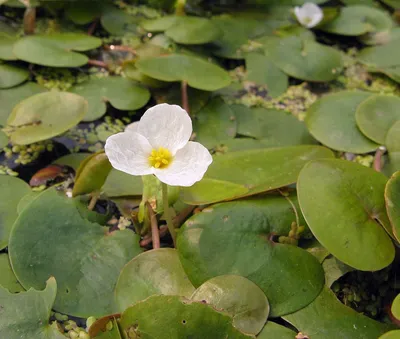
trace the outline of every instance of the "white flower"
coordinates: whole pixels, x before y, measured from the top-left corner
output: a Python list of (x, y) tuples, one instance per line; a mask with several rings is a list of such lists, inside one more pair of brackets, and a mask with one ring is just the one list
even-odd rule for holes
[(160, 181), (173, 186), (190, 186), (202, 179), (208, 167), (212, 162), (212, 158), (208, 150), (200, 143), (188, 141), (192, 133), (192, 122), (187, 112), (177, 105), (159, 104), (147, 110), (133, 131), (129, 129), (124, 132), (110, 136), (106, 142), (105, 151), (113, 167), (119, 170), (132, 175), (145, 175), (154, 174)]
[(298, 21), (300, 22), (300, 24), (308, 28), (310, 28), (314, 27), (318, 24), (320, 23), (323, 18), (323, 12), (319, 6), (313, 3), (305, 3), (303, 6), (294, 8), (294, 12)]

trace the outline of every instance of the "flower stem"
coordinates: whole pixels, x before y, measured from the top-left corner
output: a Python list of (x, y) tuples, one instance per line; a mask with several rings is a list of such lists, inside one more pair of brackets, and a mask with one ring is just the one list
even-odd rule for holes
[(185, 10), (186, 0), (179, 0), (176, 2), (175, 9), (175, 15), (181, 16), (185, 15)]
[(386, 148), (384, 146), (380, 146), (377, 150), (375, 154), (373, 165), (373, 167), (377, 172), (381, 172), (382, 168), (382, 157), (385, 152), (386, 152)]
[(184, 79), (181, 83), (181, 94), (182, 104), (183, 110), (184, 108), (189, 115), (190, 115), (190, 111), (188, 95), (187, 90), (187, 83)]
[(168, 196), (168, 188), (167, 184), (163, 183), (161, 183), (162, 187), (162, 194), (164, 210), (164, 214), (167, 222), (168, 229), (170, 233), (173, 240), (174, 246), (176, 246), (176, 233), (169, 207)]
[(146, 202), (146, 204), (148, 212), (151, 225), (151, 229), (152, 239), (153, 249), (157, 249), (160, 248), (160, 237), (158, 225), (156, 215), (153, 210), (149, 202)]

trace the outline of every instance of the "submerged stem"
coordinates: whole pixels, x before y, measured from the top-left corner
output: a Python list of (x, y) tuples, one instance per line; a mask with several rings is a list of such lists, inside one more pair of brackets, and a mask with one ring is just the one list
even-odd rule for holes
[(183, 80), (181, 83), (181, 94), (182, 104), (183, 110), (184, 108), (189, 115), (190, 115), (190, 111), (188, 95), (187, 90), (187, 82)]
[(174, 246), (176, 246), (176, 233), (169, 207), (168, 196), (168, 188), (167, 184), (163, 183), (161, 183), (162, 187), (162, 195), (163, 201), (164, 213), (169, 231), (173, 240)]

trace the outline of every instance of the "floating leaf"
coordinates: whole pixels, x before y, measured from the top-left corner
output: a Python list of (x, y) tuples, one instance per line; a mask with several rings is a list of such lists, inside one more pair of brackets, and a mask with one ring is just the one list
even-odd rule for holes
[(118, 310), (122, 311), (132, 305), (153, 295), (178, 295), (189, 298), (195, 290), (185, 273), (180, 262), (177, 251), (168, 247), (145, 252), (137, 256), (126, 265), (121, 272), (115, 290), (116, 301)]
[(57, 326), (48, 325), (51, 311), (57, 292), (57, 285), (54, 278), (50, 278), (47, 282), (46, 288), (42, 291), (30, 290), (26, 292), (22, 292), (17, 294), (12, 294), (0, 287), (0, 300), (2, 315), (0, 318), (0, 331), (4, 338), (11, 339), (31, 338), (40, 339), (65, 339), (65, 336), (58, 330)]
[(75, 172), (77, 171), (80, 165), (86, 158), (92, 154), (90, 153), (71, 153), (73, 154), (68, 154), (59, 158), (53, 162), (56, 164), (67, 166), (68, 166), (75, 170)]
[(390, 331), (386, 333), (379, 337), (379, 339), (399, 339), (400, 337), (400, 330), (394, 330)]
[(78, 95), (66, 92), (57, 92), (53, 91), (34, 95), (22, 101), (15, 106), (7, 121), (8, 126), (13, 129), (11, 133), (11, 141), (16, 144), (20, 144), (24, 145), (48, 139), (58, 135), (64, 132), (78, 124), (87, 112), (87, 103), (85, 99)]
[(151, 88), (162, 88), (168, 86), (168, 83), (149, 77), (145, 75), (137, 69), (135, 61), (126, 61), (123, 65), (123, 71), (127, 78), (131, 79)]
[(245, 333), (257, 335), (264, 326), (267, 320), (269, 312), (269, 307), (268, 300), (263, 291), (255, 284), (249, 280), (241, 276), (235, 275), (223, 275), (211, 279), (202, 284), (193, 294), (190, 299), (194, 301), (205, 302), (217, 309), (229, 313), (233, 318), (233, 326)]
[(395, 318), (400, 320), (400, 294), (398, 294), (395, 299), (394, 299), (391, 307), (391, 311), (393, 315)]
[(373, 7), (360, 5), (350, 6), (342, 7), (339, 15), (333, 20), (319, 28), (324, 31), (340, 35), (351, 36), (358, 36), (370, 32), (383, 31), (391, 28), (393, 24), (391, 17), (387, 12)]
[(354, 271), (354, 268), (351, 267), (343, 263), (332, 256), (330, 256), (324, 260), (322, 265), (325, 272), (325, 282), (326, 286), (330, 288), (334, 282), (344, 275), (349, 272)]
[(106, 78), (92, 79), (83, 83), (78, 84), (71, 88), (71, 92), (83, 96), (88, 102), (88, 110), (83, 119), (83, 121), (93, 121), (98, 119), (106, 113), (106, 103), (109, 102), (114, 107), (120, 110), (135, 110), (144, 106), (148, 101), (150, 97), (150, 92), (146, 89), (137, 85), (136, 83), (128, 79), (120, 77), (104, 77)]
[(0, 151), (6, 146), (7, 146), (9, 140), (7, 135), (2, 131), (0, 129)]
[(29, 73), (26, 69), (8, 64), (1, 64), (0, 62), (0, 89), (10, 88), (20, 84), (21, 83), (28, 79), (29, 75)]
[(384, 45), (364, 48), (358, 55), (358, 60), (366, 65), (373, 66), (377, 68), (382, 68), (400, 65), (400, 54), (399, 41), (395, 40)]
[(0, 199), (0, 249), (4, 249), (8, 243), (10, 233), (13, 225), (18, 215), (17, 210), (17, 206), (20, 200), (31, 191), (29, 185), (20, 179), (18, 178), (5, 175), (0, 175), (0, 190), (3, 195), (3, 199)]
[(310, 304), (304, 308), (292, 314), (284, 316), (284, 319), (289, 322), (305, 335), (311, 338), (325, 339), (340, 338), (362, 339), (369, 338), (377, 338), (386, 331), (390, 329), (390, 325), (384, 324), (371, 319), (342, 304), (336, 297), (332, 291), (325, 287), (317, 298)]
[(387, 134), (386, 141), (386, 145), (389, 155), (390, 162), (389, 164), (390, 169), (392, 173), (391, 174), (396, 171), (400, 170), (400, 121), (397, 121), (389, 130)]
[(100, 151), (87, 157), (80, 165), (76, 173), (75, 182), (72, 193), (74, 196), (91, 193), (100, 190), (106, 180), (108, 175), (111, 171), (112, 167), (104, 151)]
[(318, 100), (308, 109), (305, 121), (310, 133), (319, 141), (323, 144), (333, 149), (340, 151), (358, 153), (367, 153), (375, 150), (379, 146), (365, 137), (359, 130), (356, 124), (355, 113), (359, 104), (371, 96), (370, 93), (354, 91), (344, 91), (327, 95)]
[(85, 51), (99, 47), (102, 43), (100, 39), (83, 34), (73, 33), (57, 33), (59, 34), (43, 35), (33, 35), (24, 37), (18, 40), (14, 45), (13, 53), (15, 54), (17, 58), (30, 63), (53, 67), (76, 67), (85, 65), (89, 57), (73, 51)]
[(257, 339), (269, 339), (273, 338), (286, 339), (293, 339), (296, 337), (297, 333), (290, 329), (281, 325), (275, 323), (271, 321), (268, 321), (261, 332), (257, 335)]
[(286, 186), (296, 182), (298, 174), (303, 166), (309, 161), (313, 159), (324, 158), (329, 158), (333, 156), (332, 152), (325, 148), (318, 146), (295, 146), (288, 147), (265, 149), (259, 149), (228, 153), (221, 156), (216, 156), (205, 175), (203, 179), (192, 186), (187, 188), (183, 188), (183, 201), (187, 203), (196, 205), (207, 204), (224, 200), (230, 200), (245, 196), (252, 195)]
[(122, 36), (129, 32), (130, 33), (136, 33), (138, 29), (138, 18), (132, 15), (130, 15), (126, 12), (113, 6), (108, 6), (103, 9), (101, 19), (101, 24), (108, 33), (118, 36)]
[[(120, 328), (128, 338), (132, 338), (139, 337), (157, 339), (174, 338), (190, 338), (194, 339), (211, 338), (227, 338), (238, 339), (253, 338), (255, 337), (243, 334), (232, 326), (232, 318), (224, 313), (218, 312), (206, 304), (197, 302), (193, 302), (181, 297), (175, 296), (152, 296), (145, 300), (140, 302), (129, 308), (122, 314), (120, 322)], [(157, 319), (157, 326), (154, 326), (154, 319)]]
[(392, 125), (398, 120), (400, 120), (400, 99), (394, 96), (380, 95), (373, 95), (364, 101), (357, 107), (356, 114), (356, 118), (357, 124), (361, 131), (365, 135), (370, 139), (380, 144), (385, 144), (386, 136)]
[(23, 287), (20, 285), (12, 269), (9, 261), (8, 254), (4, 253), (0, 253), (0, 269), (1, 273), (0, 278), (0, 287), (6, 288), (9, 292), (13, 293), (17, 293), (23, 291), (24, 291)]
[(286, 112), (279, 111), (274, 109), (256, 108), (252, 108), (242, 105), (233, 105), (231, 106), (235, 113), (238, 125), (238, 134), (259, 139), (263, 139), (263, 142), (268, 143), (272, 147), (287, 146), (303, 144), (315, 144), (316, 142), (309, 133), (304, 123), (300, 122), (296, 117)]
[(0, 102), (2, 103), (0, 106), (0, 125), (5, 125), (7, 121), (8, 117), (11, 113), (14, 107), (21, 101), (33, 95), (46, 91), (46, 89), (33, 82), (28, 82), (16, 87), (8, 89), (0, 90)]
[(42, 193), (23, 210), (13, 228), (9, 245), (10, 260), (15, 273), (18, 279), (25, 288), (33, 287), (40, 288), (49, 276), (53, 276), (57, 279), (59, 287), (54, 307), (57, 311), (81, 317), (100, 316), (111, 313), (113, 309), (113, 292), (117, 278), (122, 268), (128, 261), (141, 252), (139, 245), (139, 237), (129, 230), (119, 231), (109, 233), (107, 228), (91, 222), (82, 217), (73, 200), (60, 195), (53, 189), (48, 189)]
[(247, 75), (246, 79), (257, 84), (266, 86), (268, 96), (273, 98), (278, 96), (284, 93), (288, 86), (288, 76), (279, 69), (269, 58), (264, 55), (260, 53), (248, 53), (245, 58), (246, 65)]
[(339, 75), (343, 67), (342, 57), (340, 52), (328, 46), (320, 44), (310, 39), (304, 39), (294, 36), (290, 36), (283, 38), (270, 37), (263, 47), (266, 54), (275, 65), (288, 75), (301, 80), (321, 82), (334, 80)]
[(229, 105), (224, 102), (221, 98), (217, 97), (208, 102), (208, 104), (195, 114), (193, 130), (196, 135), (196, 140), (208, 148), (214, 147), (220, 143), (220, 141), (231, 138), (234, 138), (236, 134), (236, 121), (235, 114), (231, 109)]
[(153, 78), (168, 82), (181, 81), (187, 81), (189, 85), (195, 88), (209, 91), (213, 91), (225, 87), (230, 84), (231, 80), (229, 74), (223, 69), (218, 66), (197, 57), (181, 54), (172, 54), (170, 55), (141, 59), (136, 64), (137, 68), (144, 74)]
[(84, 25), (89, 23), (101, 15), (103, 8), (101, 5), (101, 1), (97, 1), (96, 6), (93, 6), (93, 2), (86, 0), (80, 0), (82, 1), (71, 3), (65, 11), (66, 16), (74, 23), (80, 25)]
[(109, 197), (134, 196), (138, 196), (142, 195), (143, 189), (143, 184), (141, 176), (133, 176), (124, 172), (112, 169), (107, 178), (101, 190)]
[[(400, 242), (400, 171), (398, 171), (390, 178), (386, 185), (385, 192), (385, 200), (387, 213), (392, 226), (393, 232), (399, 242)], [(400, 319), (400, 315), (398, 318)]]
[(395, 9), (399, 9), (400, 7), (400, 0), (382, 0), (382, 2)]
[(271, 308), (271, 316), (275, 317), (296, 311), (309, 303), (319, 294), (324, 283), (324, 274), (321, 266), (315, 257), (304, 250), (295, 246), (271, 242), (270, 237), (274, 235), (285, 235), (289, 234), (291, 223), (295, 220), (293, 208), (284, 197), (270, 197), (260, 200), (251, 199), (214, 205), (191, 217), (184, 225), (178, 235), (177, 246), (182, 264), (189, 278), (195, 287), (216, 276), (227, 274), (236, 274), (247, 278), (259, 286), (268, 298)]
[(5, 33), (0, 33), (0, 59), (5, 60), (15, 60), (17, 59), (13, 53), (12, 49), (14, 44), (17, 40), (17, 38), (9, 35)]
[[(299, 176), (297, 186), (300, 206), (308, 225), (319, 242), (330, 252), (342, 262), (359, 270), (370, 271), (380, 270), (389, 265), (394, 260), (394, 249), (393, 244), (386, 231), (392, 234), (390, 223), (386, 214), (384, 198), (384, 190), (387, 179), (384, 175), (362, 165), (344, 160), (332, 159), (314, 160), (305, 165)], [(379, 251), (371, 250), (379, 247)]]

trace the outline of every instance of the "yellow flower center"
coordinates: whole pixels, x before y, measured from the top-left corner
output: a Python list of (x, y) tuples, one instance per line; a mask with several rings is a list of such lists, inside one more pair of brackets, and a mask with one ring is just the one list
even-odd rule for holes
[(172, 160), (172, 156), (169, 150), (165, 148), (161, 147), (159, 147), (157, 151), (157, 149), (153, 149), (148, 159), (151, 166), (155, 168), (164, 168), (168, 167)]

